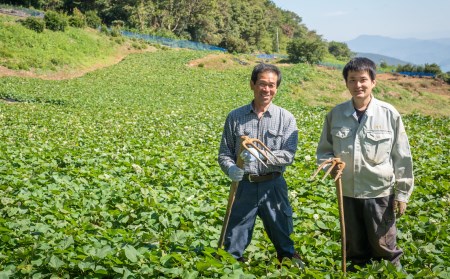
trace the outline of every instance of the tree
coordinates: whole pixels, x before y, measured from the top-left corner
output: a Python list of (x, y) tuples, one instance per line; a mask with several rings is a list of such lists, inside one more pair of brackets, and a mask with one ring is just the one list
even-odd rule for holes
[(334, 41), (332, 41), (328, 43), (328, 52), (338, 59), (339, 60), (346, 61), (350, 59), (354, 54), (348, 47), (349, 46), (345, 43)]
[(413, 72), (415, 71), (415, 67), (412, 64), (408, 63), (409, 64), (402, 65), (398, 65), (396, 71), (397, 72)]
[[(110, 26), (115, 22), (123, 22), (125, 29), (137, 29), (145, 33), (177, 39), (186, 39), (228, 48), (233, 52), (274, 52), (285, 53), (289, 42), (299, 38), (314, 38), (319, 41), (323, 41), (320, 36), (309, 30), (302, 22), (302, 18), (293, 12), (280, 9), (270, 0), (250, 0), (246, 1), (236, 0), (82, 0), (20, 0), (16, 2), (32, 7), (48, 11), (55, 10), (71, 16), (78, 10), (86, 16), (87, 24), (92, 27), (102, 24)], [(72, 17), (72, 24), (77, 24)]]
[(442, 71), (440, 67), (440, 66), (435, 63), (431, 63), (433, 64), (425, 64), (424, 68), (424, 72), (434, 74), (438, 74), (442, 73)]
[(291, 41), (287, 46), (287, 52), (289, 56), (289, 60), (294, 63), (304, 63), (315, 64), (321, 61), (324, 57), (327, 52), (326, 43), (323, 41), (316, 38), (299, 38)]
[(223, 25), (223, 16), (220, 12), (221, 5), (218, 0), (203, 0), (203, 2), (200, 6), (203, 8), (194, 14), (187, 26), (185, 31), (189, 33), (191, 40), (213, 45), (219, 45), (222, 41), (224, 37), (223, 32), (218, 32)]
[(84, 14), (82, 14), (80, 10), (76, 8), (73, 9), (73, 13), (69, 18), (69, 25), (73, 27), (79, 28), (83, 28), (86, 27), (87, 24), (86, 17)]
[(53, 31), (60, 31), (64, 32), (66, 27), (68, 26), (68, 21), (67, 17), (63, 14), (58, 13), (54, 11), (49, 11), (47, 12), (46, 12), (44, 17), (45, 25), (46, 28)]
[(150, 16), (151, 12), (153, 9), (152, 5), (149, 5), (149, 2), (145, 1), (138, 1), (135, 6), (128, 5), (124, 7), (124, 8), (128, 10), (129, 15), (130, 15), (128, 19), (130, 27), (133, 27), (138, 29), (143, 32), (146, 28), (149, 21)]
[(102, 23), (100, 18), (95, 11), (91, 10), (88, 11), (87, 10), (85, 14), (86, 18), (86, 22), (88, 26), (92, 28), (96, 28), (102, 25), (100, 24)]

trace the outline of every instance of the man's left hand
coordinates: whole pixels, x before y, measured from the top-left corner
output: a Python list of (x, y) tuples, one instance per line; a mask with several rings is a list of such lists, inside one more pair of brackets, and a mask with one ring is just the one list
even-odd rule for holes
[(394, 206), (394, 211), (397, 217), (398, 217), (402, 216), (405, 212), (406, 210), (407, 204), (408, 203), (396, 200), (395, 199)]

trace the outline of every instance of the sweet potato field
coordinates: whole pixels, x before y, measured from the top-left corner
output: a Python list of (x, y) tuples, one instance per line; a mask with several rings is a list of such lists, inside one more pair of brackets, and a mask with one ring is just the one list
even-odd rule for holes
[[(315, 169), (315, 150), (327, 108), (306, 106), (291, 96), (289, 88), (311, 74), (312, 67), (303, 65), (281, 67), (284, 79), (275, 102), (291, 111), (298, 121), (299, 141), (295, 162), (286, 172), (294, 214), (294, 245), (307, 263), (304, 271), (289, 265), (279, 268), (274, 249), (258, 220), (252, 243), (246, 252), (248, 263), (239, 263), (217, 247), (231, 181), (221, 171), (216, 160), (223, 124), (228, 111), (251, 101), (253, 95), (249, 88), (249, 77), (252, 67), (239, 65), (231, 69), (216, 70), (188, 66), (189, 61), (205, 56), (204, 52), (176, 50), (132, 55), (117, 65), (90, 73), (80, 78), (56, 81), (27, 78), (7, 77), (0, 78), (0, 166), (0, 278), (305, 278), (340, 278), (340, 236), (337, 206), (333, 182), (309, 181)], [(415, 114), (404, 116), (414, 158), (416, 186), (405, 215), (398, 220), (399, 244), (404, 250), (402, 261), (404, 271), (400, 272), (387, 262), (375, 262), (356, 273), (348, 273), (348, 278), (450, 278), (450, 169), (449, 165), (450, 125), (448, 118), (436, 118)]]

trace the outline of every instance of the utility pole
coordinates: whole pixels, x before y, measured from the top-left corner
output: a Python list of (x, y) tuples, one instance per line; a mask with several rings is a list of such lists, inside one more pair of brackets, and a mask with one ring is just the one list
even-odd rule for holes
[(278, 54), (279, 52), (279, 39), (278, 30), (278, 26), (276, 29), (276, 50)]

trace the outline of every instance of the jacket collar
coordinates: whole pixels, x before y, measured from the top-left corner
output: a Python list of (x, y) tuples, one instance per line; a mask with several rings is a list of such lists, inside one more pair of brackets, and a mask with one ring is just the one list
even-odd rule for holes
[[(350, 100), (345, 103), (344, 114), (348, 117), (352, 116), (355, 112), (355, 108), (354, 108), (352, 100)], [(372, 116), (374, 113), (374, 108), (378, 102), (378, 100), (372, 95), (371, 101), (370, 102), (366, 110), (367, 117), (368, 116)]]

